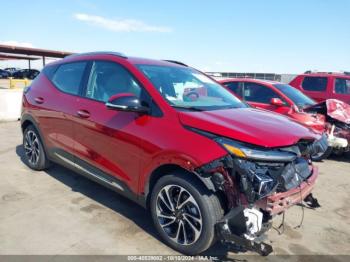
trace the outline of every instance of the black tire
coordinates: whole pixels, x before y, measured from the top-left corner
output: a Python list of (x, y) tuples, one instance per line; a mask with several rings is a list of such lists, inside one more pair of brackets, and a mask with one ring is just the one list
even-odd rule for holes
[[(50, 163), (46, 155), (42, 141), (41, 137), (40, 137), (39, 133), (34, 126), (30, 125), (24, 130), (23, 135), (23, 140), (24, 158), (26, 163), (31, 169), (38, 170), (38, 171), (47, 169), (49, 167)], [(32, 155), (34, 151), (37, 152), (37, 156), (35, 159)], [(33, 137), (33, 140), (31, 145), (28, 139), (32, 139), (29, 137)], [(31, 146), (31, 149), (27, 148)]]
[(311, 159), (316, 162), (319, 162), (323, 160), (323, 159), (327, 159), (331, 154), (333, 150), (333, 148), (329, 146), (328, 146), (327, 150), (322, 154), (317, 156), (311, 156)]
[[(190, 255), (196, 255), (208, 249), (215, 241), (215, 225), (223, 216), (224, 212), (218, 197), (207, 189), (206, 187), (190, 174), (182, 173), (175, 173), (167, 175), (160, 178), (155, 185), (151, 193), (150, 208), (153, 222), (160, 236), (167, 245), (183, 254)], [(191, 244), (189, 240), (187, 245), (176, 242), (164, 231), (170, 228), (164, 229), (163, 228), (158, 218), (157, 212), (157, 208), (159, 208), (159, 201), (158, 194), (167, 187), (171, 189), (174, 185), (179, 187), (185, 189), (183, 195), (189, 193), (197, 203), (200, 212), (199, 213), (202, 223), (200, 234), (198, 232), (197, 236), (199, 236), (197, 240), (192, 242)], [(189, 227), (188, 219), (183, 223), (184, 225), (182, 231), (183, 235), (192, 236), (192, 240), (194, 234), (187, 234), (191, 232), (191, 227)], [(192, 203), (184, 205), (183, 209), (194, 211), (193, 207), (185, 205), (192, 205)], [(172, 226), (176, 228), (176, 222), (173, 222)], [(188, 232), (185, 234), (183, 233), (183, 229)], [(176, 202), (178, 203), (179, 196)], [(187, 199), (185, 195), (185, 200)]]

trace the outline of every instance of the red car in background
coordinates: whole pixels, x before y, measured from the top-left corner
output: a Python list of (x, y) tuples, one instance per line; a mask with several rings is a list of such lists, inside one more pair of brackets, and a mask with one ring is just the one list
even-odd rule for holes
[(299, 75), (290, 82), (290, 85), (298, 89), (310, 97), (319, 102), (321, 102), (327, 99), (337, 99), (349, 104), (350, 104), (350, 73), (346, 72), (342, 73), (313, 72), (312, 72), (308, 71), (303, 74)]
[[(316, 102), (298, 90), (287, 84), (281, 83), (280, 82), (254, 79), (244, 78), (237, 78), (235, 79), (230, 79), (220, 80), (219, 82), (225, 86), (229, 91), (233, 92), (236, 96), (245, 101), (252, 106), (256, 108), (263, 109), (276, 112), (287, 116), (302, 124), (322, 133), (328, 133), (328, 139), (329, 147), (324, 153), (313, 156), (314, 160), (318, 161), (329, 156), (332, 151), (339, 152), (349, 151), (350, 132), (342, 127), (342, 132), (335, 128), (335, 122), (339, 122), (338, 120), (330, 119), (330, 116), (321, 110)], [(345, 131), (346, 135), (343, 134)]]

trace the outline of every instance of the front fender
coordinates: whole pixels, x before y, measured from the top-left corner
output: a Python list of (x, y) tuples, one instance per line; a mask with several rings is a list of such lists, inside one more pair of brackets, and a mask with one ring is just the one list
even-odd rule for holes
[(198, 178), (208, 189), (212, 191), (216, 191), (215, 185), (213, 183), (210, 177), (203, 177), (200, 173), (196, 172), (197, 169), (207, 163), (202, 163), (198, 160), (185, 154), (173, 151), (169, 151), (167, 152), (163, 152), (155, 157), (153, 159), (151, 162), (143, 171), (140, 178), (139, 188), (139, 192), (140, 192), (146, 196), (148, 195), (149, 191), (150, 182), (152, 174), (159, 168), (166, 166), (176, 166), (183, 169), (187, 171)]

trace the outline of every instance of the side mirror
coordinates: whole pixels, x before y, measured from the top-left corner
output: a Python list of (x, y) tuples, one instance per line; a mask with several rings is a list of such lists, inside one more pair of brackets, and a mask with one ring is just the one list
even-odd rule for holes
[(270, 104), (278, 107), (284, 106), (286, 104), (279, 98), (272, 98), (270, 102)]
[(142, 105), (140, 101), (134, 94), (130, 93), (121, 93), (123, 94), (113, 95), (113, 96), (109, 98), (108, 102), (105, 104), (108, 109), (113, 110), (123, 111), (130, 112), (136, 112), (140, 113), (145, 114), (149, 113), (150, 109), (148, 106)]

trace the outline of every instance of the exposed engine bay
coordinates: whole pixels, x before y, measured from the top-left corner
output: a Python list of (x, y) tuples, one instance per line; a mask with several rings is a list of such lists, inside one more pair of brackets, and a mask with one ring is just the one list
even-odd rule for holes
[(226, 215), (217, 224), (217, 234), (222, 241), (229, 244), (234, 244), (246, 250), (254, 251), (262, 255), (267, 255), (273, 251), (271, 246), (258, 240), (264, 233), (271, 228), (272, 218), (276, 215), (282, 214), (290, 207), (297, 204), (306, 205), (312, 208), (319, 207), (318, 203), (311, 193), (318, 175), (318, 170), (311, 164), (310, 155), (323, 148), (320, 146), (327, 138), (323, 136), (317, 141), (300, 141), (295, 145), (288, 147), (269, 149), (257, 148), (221, 137), (214, 139), (231, 153), (227, 156), (199, 168), (195, 171), (205, 177), (211, 179), (216, 189), (224, 193), (227, 209)]
[(333, 147), (335, 153), (342, 153), (350, 150), (350, 105), (346, 103), (339, 100), (333, 99), (329, 99), (325, 101), (309, 107), (303, 109), (304, 112), (311, 113), (319, 114), (325, 116), (327, 124), (328, 142), (331, 147)]

